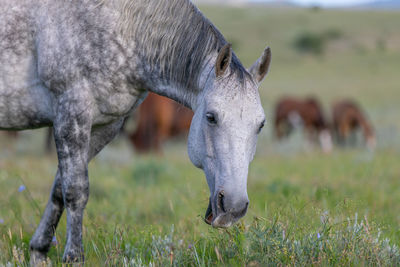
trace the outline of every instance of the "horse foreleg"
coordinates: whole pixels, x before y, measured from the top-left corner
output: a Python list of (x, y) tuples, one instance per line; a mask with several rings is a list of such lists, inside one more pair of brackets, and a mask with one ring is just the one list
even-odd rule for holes
[(275, 124), (275, 135), (278, 140), (281, 140), (285, 137), (286, 133), (285, 135), (285, 130), (288, 130), (285, 127), (285, 123), (281, 122)]
[(343, 146), (347, 146), (349, 142), (348, 138), (349, 138), (350, 131), (349, 127), (349, 123), (348, 121), (344, 121), (340, 123), (339, 128), (339, 134), (341, 142)]
[[(46, 255), (50, 247), (55, 230), (64, 209), (64, 203), (62, 193), (61, 179), (60, 170), (58, 170), (55, 179), (47, 206), (39, 225), (30, 243), (31, 253), (31, 266), (37, 266), (46, 260)], [(123, 119), (122, 119), (114, 123), (100, 128), (93, 129), (91, 134), (90, 143), (89, 155), (88, 162), (107, 144), (118, 134), (123, 124)]]
[(63, 257), (63, 262), (69, 262), (84, 261), (82, 238), (82, 228), (83, 212), (87, 202), (89, 194), (89, 185), (87, 169), (87, 165), (91, 158), (92, 158), (100, 152), (104, 146), (110, 142), (119, 132), (123, 124), (123, 119), (109, 125), (94, 129), (92, 129), (87, 161), (85, 167), (81, 169), (78, 176), (68, 176), (64, 177), (62, 186), (64, 201), (67, 211), (67, 241)]
[(49, 200), (44, 213), (38, 227), (35, 232), (32, 238), (30, 243), (31, 257), (31, 265), (35, 266), (46, 260), (46, 255), (50, 247), (53, 236), (58, 223), (64, 209), (64, 204), (62, 195), (61, 182), (60, 170), (58, 170), (54, 181)]
[(53, 140), (53, 128), (51, 127), (50, 126), (47, 130), (45, 141), (45, 151), (48, 155), (49, 154), (52, 152), (53, 142), (54, 138)]
[(125, 119), (126, 118), (123, 118), (111, 124), (100, 127), (93, 129), (92, 129), (90, 145), (89, 154), (89, 161), (94, 157), (111, 141), (115, 138), (115, 136), (119, 134), (123, 126)]
[[(58, 178), (56, 182), (56, 189), (61, 188), (63, 203), (67, 213), (67, 234), (63, 260), (70, 262), (83, 262), (82, 228), (83, 212), (88, 200), (89, 192), (88, 167), (91, 129), (91, 116), (90, 103), (86, 100), (83, 89), (79, 95), (76, 91), (71, 89), (64, 94), (58, 97), (56, 109), (57, 111), (53, 124), (54, 134), (59, 164), (58, 165)], [(48, 221), (58, 219), (59, 215), (47, 215), (46, 213), (42, 224), (44, 228), (53, 226)], [(39, 228), (37, 238), (40, 239), (40, 235), (44, 236), (45, 231), (49, 232), (46, 241), (50, 240), (48, 236), (53, 233), (54, 229), (45, 229), (41, 231)]]

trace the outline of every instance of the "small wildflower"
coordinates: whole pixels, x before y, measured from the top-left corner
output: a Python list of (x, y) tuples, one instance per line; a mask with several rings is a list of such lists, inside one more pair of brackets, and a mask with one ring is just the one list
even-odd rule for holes
[(193, 247), (192, 243), (191, 245), (190, 243), (188, 246), (188, 249), (192, 249)]
[(26, 189), (25, 185), (20, 185), (18, 189), (18, 192), (21, 192), (25, 190)]
[(4, 224), (4, 219), (0, 218), (0, 224)]
[(320, 239), (321, 237), (320, 233), (317, 233), (317, 238)]
[(56, 236), (53, 236), (52, 240), (52, 244), (55, 246), (59, 245), (58, 244), (58, 240), (57, 242)]

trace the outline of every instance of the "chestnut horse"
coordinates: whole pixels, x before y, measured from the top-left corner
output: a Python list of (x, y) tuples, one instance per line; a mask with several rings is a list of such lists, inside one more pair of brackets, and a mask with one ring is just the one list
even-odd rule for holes
[[(54, 146), (53, 141), (53, 132), (52, 127), (49, 127), (46, 133), (44, 148), (45, 153), (50, 154), (53, 149)], [(15, 139), (17, 139), (19, 135), (18, 131), (4, 131), (5, 136)]]
[(329, 152), (332, 148), (331, 137), (328, 124), (323, 114), (321, 105), (317, 99), (313, 97), (309, 97), (304, 99), (300, 99), (292, 97), (284, 97), (278, 101), (275, 110), (275, 119), (274, 123), (275, 129), (275, 134), (278, 139), (289, 136), (293, 129), (302, 125), (311, 139), (315, 140), (317, 135), (322, 148), (325, 152)]
[(362, 130), (365, 141), (368, 148), (373, 149), (376, 144), (375, 134), (372, 125), (368, 121), (365, 114), (357, 104), (351, 100), (347, 99), (345, 100), (337, 101), (332, 105), (333, 123), (333, 131), (339, 144), (346, 145), (350, 140), (351, 135), (360, 128)]
[(132, 143), (138, 152), (148, 152), (152, 150), (160, 153), (162, 143), (171, 137), (174, 137), (188, 133), (193, 115), (193, 111), (183, 106), (172, 100), (150, 92), (149, 94), (139, 108), (137, 127), (134, 133), (129, 134), (129, 139)]
[(4, 131), (5, 135), (11, 138), (17, 138), (18, 134), (18, 132), (14, 131), (5, 131), (5, 133)]

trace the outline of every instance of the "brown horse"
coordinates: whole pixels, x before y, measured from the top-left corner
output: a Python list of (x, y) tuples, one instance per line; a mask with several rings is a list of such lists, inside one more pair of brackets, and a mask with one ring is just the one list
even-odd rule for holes
[(305, 128), (304, 129), (312, 140), (316, 140), (318, 138), (322, 148), (325, 152), (329, 152), (332, 148), (331, 137), (328, 124), (323, 114), (321, 105), (317, 99), (313, 97), (309, 97), (304, 99), (300, 99), (291, 97), (284, 97), (278, 101), (275, 110), (275, 119), (274, 123), (275, 129), (275, 134), (278, 139), (289, 136), (293, 129), (301, 125)]
[(333, 122), (333, 130), (337, 139), (338, 143), (344, 145), (349, 143), (350, 137), (356, 130), (361, 129), (365, 140), (365, 142), (368, 148), (373, 149), (376, 144), (375, 134), (372, 125), (368, 121), (365, 114), (357, 104), (353, 101), (348, 99), (335, 102), (332, 106)]
[(134, 133), (129, 135), (130, 140), (138, 152), (146, 152), (153, 151), (160, 152), (162, 143), (171, 137), (175, 137), (184, 134), (188, 133), (193, 115), (193, 112), (189, 109), (181, 105), (174, 101), (151, 92), (139, 108), (137, 127)]
[[(45, 142), (44, 147), (45, 153), (49, 154), (52, 152), (54, 145), (53, 136), (53, 132), (52, 127), (49, 127), (47, 131), (46, 132)], [(9, 137), (10, 138), (17, 139), (19, 136), (19, 132), (17, 131), (4, 131), (5, 136)]]
[(16, 131), (5, 131), (5, 133), (4, 131), (5, 135), (11, 138), (17, 138), (18, 134), (18, 132)]

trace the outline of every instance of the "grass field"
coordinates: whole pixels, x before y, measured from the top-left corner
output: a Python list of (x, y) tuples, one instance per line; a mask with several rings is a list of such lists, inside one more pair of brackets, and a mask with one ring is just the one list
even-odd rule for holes
[[(133, 152), (125, 140), (117, 139), (90, 164), (90, 199), (85, 212), (84, 231), (84, 242), (87, 266), (275, 266), (279, 265), (354, 266), (395, 266), (400, 264), (400, 87), (400, 27), (399, 12), (383, 11), (371, 11), (319, 10), (254, 7), (244, 8), (201, 7), (202, 11), (214, 22), (232, 44), (239, 57), (247, 67), (256, 59), (267, 44), (272, 47), (273, 59), (270, 73), (260, 89), (267, 118), (271, 121), (274, 103), (282, 95), (316, 95), (322, 100), (327, 114), (332, 100), (345, 97), (355, 98), (368, 114), (377, 132), (377, 149), (373, 152), (360, 147), (348, 149), (336, 149), (329, 155), (323, 154), (318, 148), (305, 145), (305, 138), (298, 132), (285, 143), (278, 143), (272, 138), (270, 122), (260, 136), (257, 154), (250, 168), (248, 187), (250, 206), (248, 213), (240, 223), (228, 230), (212, 229), (202, 221), (208, 202), (208, 189), (203, 173), (190, 164), (184, 143), (174, 141), (167, 144), (162, 156), (139, 156)], [(44, 130), (23, 132), (17, 141), (0, 135), (0, 266), (26, 266), (29, 261), (29, 241), (45, 207), (57, 164), (55, 156), (45, 156), (42, 150)], [(319, 53), (301, 52), (294, 46), (297, 39), (311, 34), (318, 38), (332, 32), (336, 37), (322, 41)], [(65, 240), (65, 213), (56, 234), (49, 256), (53, 266), (60, 264)]]

